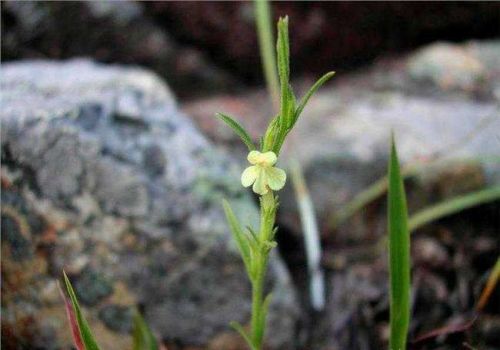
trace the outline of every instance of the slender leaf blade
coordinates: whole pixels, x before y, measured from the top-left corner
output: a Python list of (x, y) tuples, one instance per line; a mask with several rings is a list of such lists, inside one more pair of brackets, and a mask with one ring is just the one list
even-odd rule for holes
[(248, 346), (253, 350), (257, 350), (257, 349), (250, 338), (250, 337), (246, 332), (244, 329), (238, 322), (232, 321), (231, 323), (230, 321), (230, 326), (238, 332), (244, 339), (247, 343)]
[(216, 116), (224, 122), (230, 127), (233, 129), (233, 130), (240, 138), (245, 144), (248, 147), (249, 151), (255, 150), (256, 148), (250, 136), (246, 130), (234, 119), (229, 116), (222, 113), (216, 113)]
[(290, 100), (289, 81), (289, 48), (288, 25), (288, 17), (279, 18), (277, 29), (278, 33), (277, 46), (277, 56), (278, 72), (280, 80), (280, 121), (279, 128), (280, 138), (283, 137), (286, 132), (287, 128), (290, 123), (291, 115), (289, 115), (289, 104)]
[(408, 227), (408, 219), (406, 197), (397, 154), (394, 138), (392, 138), (389, 166), (388, 211), (389, 251), (390, 287), (390, 350), (402, 350), (406, 349), (406, 345), (409, 322), (410, 296), (410, 235)]
[(62, 290), (60, 284), (58, 283), (59, 292), (64, 301), (67, 318), (70, 326), (73, 340), (75, 346), (77, 350), (86, 350), (79, 330), (78, 323), (76, 319), (75, 312), (71, 303)]
[(292, 125), (293, 126), (303, 111), (309, 100), (320, 87), (330, 79), (332, 78), (335, 73), (335, 72), (332, 71), (327, 73), (317, 80), (316, 82), (303, 97), (300, 102), (295, 113)]
[(64, 270), (63, 272), (64, 279), (67, 291), (70, 297), (73, 308), (76, 318), (80, 335), (86, 350), (99, 350), (99, 346), (95, 340), (90, 328), (80, 308), (76, 295), (68, 278)]
[(246, 237), (239, 224), (235, 215), (228, 202), (224, 198), (223, 203), (223, 208), (233, 236), (236, 242), (244, 263), (246, 268), (248, 272), (251, 272), (251, 254), (249, 244)]
[(133, 350), (158, 350), (158, 345), (157, 340), (139, 312), (135, 310), (134, 318), (133, 341)]

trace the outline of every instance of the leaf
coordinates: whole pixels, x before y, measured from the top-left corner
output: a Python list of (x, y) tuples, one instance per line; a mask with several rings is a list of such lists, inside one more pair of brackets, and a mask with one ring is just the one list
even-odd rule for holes
[(58, 283), (58, 287), (60, 294), (64, 301), (67, 318), (70, 326), (74, 344), (77, 350), (86, 350), (82, 340), (75, 315), (73, 307), (71, 303), (62, 290), (60, 284)]
[(309, 90), (304, 96), (301, 100), (293, 118), (292, 126), (295, 124), (309, 100), (315, 92), (335, 74), (336, 73), (332, 71), (327, 73), (320, 78), (316, 82)]
[(247, 240), (247, 238), (243, 232), (228, 202), (224, 198), (223, 203), (224, 211), (231, 230), (233, 236), (236, 242), (244, 263), (246, 268), (249, 273), (251, 272), (251, 258), (250, 249)]
[(138, 311), (135, 311), (134, 316), (133, 342), (133, 350), (158, 350), (158, 345), (157, 341), (155, 337), (141, 315)]
[(274, 145), (275, 141), (277, 138), (279, 129), (280, 117), (281, 116), (277, 115), (271, 121), (266, 131), (265, 135), (263, 139), (262, 152), (266, 152), (274, 149)]
[(238, 322), (232, 321), (231, 323), (230, 321), (230, 326), (238, 332), (244, 339), (247, 343), (249, 347), (253, 350), (257, 350), (257, 349), (252, 342), (249, 336), (243, 328)]
[(408, 225), (406, 197), (395, 144), (393, 136), (391, 142), (391, 151), (389, 167), (388, 210), (389, 252), (390, 278), (390, 350), (402, 350), (406, 349), (406, 345), (409, 322), (410, 296), (410, 234)]
[(289, 48), (288, 25), (288, 17), (279, 18), (277, 29), (278, 33), (277, 46), (277, 58), (278, 72), (280, 80), (280, 116), (279, 129), (280, 139), (285, 135), (292, 116), (289, 113), (290, 94), (289, 81)]
[(448, 199), (440, 203), (425, 208), (411, 216), (409, 220), (409, 228), (411, 232), (422, 226), (443, 217), (451, 215), (471, 207), (473, 207), (500, 199), (500, 186), (494, 186), (489, 188)]
[(262, 333), (261, 337), (264, 338), (264, 333), (266, 320), (269, 308), (270, 303), (272, 299), (272, 292), (265, 297), (265, 298), (263, 302), (261, 311), (260, 316), (260, 323), (262, 326)]
[(478, 312), (482, 311), (488, 302), (500, 278), (500, 256), (496, 262), (496, 263), (490, 273), (488, 279), (484, 288), (477, 303), (476, 308)]
[(216, 116), (224, 122), (230, 127), (233, 129), (233, 130), (240, 138), (245, 144), (248, 147), (249, 151), (255, 150), (256, 148), (251, 138), (248, 133), (239, 123), (229, 116), (226, 115), (221, 113), (216, 113)]
[(88, 324), (81, 311), (78, 301), (71, 284), (65, 272), (63, 272), (64, 279), (67, 291), (70, 297), (77, 323), (80, 336), (86, 350), (99, 350), (99, 347), (93, 336), (90, 328)]

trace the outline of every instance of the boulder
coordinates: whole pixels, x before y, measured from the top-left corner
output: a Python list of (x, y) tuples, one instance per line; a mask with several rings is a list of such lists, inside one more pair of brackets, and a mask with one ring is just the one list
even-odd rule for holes
[[(4, 64), (2, 70), (1, 144), (2, 148), (2, 344), (10, 349), (71, 348), (70, 333), (57, 287), (63, 268), (68, 273), (97, 339), (104, 349), (125, 349), (131, 347), (131, 310), (138, 306), (156, 335), (167, 344), (224, 349), (231, 319), (246, 323), (250, 309), (250, 288), (221, 207), (221, 198), (227, 198), (242, 221), (253, 224), (258, 220), (258, 213), (249, 194), (239, 183), (240, 167), (226, 154), (214, 148), (179, 110), (169, 89), (155, 75), (144, 70), (115, 65), (103, 65), (84, 60), (64, 61), (23, 61)], [(274, 349), (293, 349), (298, 308), (290, 278), (279, 256), (271, 258), (268, 288), (274, 293), (270, 312), (272, 335), (268, 344)]]

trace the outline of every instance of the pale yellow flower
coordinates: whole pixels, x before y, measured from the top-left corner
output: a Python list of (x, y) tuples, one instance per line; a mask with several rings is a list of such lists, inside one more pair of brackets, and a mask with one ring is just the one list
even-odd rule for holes
[(244, 170), (241, 177), (241, 182), (244, 187), (248, 187), (253, 184), (252, 188), (255, 193), (262, 195), (268, 193), (269, 189), (276, 191), (281, 189), (285, 185), (286, 179), (286, 174), (284, 170), (274, 167), (277, 160), (277, 157), (275, 153), (270, 151), (264, 153), (254, 150), (249, 153), (247, 159), (252, 165)]

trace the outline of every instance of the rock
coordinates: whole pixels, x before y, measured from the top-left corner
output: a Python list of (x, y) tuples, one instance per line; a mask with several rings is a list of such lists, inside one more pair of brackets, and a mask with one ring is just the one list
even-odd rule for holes
[(183, 97), (198, 96), (205, 92), (233, 89), (240, 84), (229, 74), (212, 64), (206, 55), (193, 47), (180, 45), (144, 11), (143, 4), (134, 1), (104, 2), (89, 2), (55, 3), (2, 1), (2, 60), (44, 58), (63, 59), (84, 56), (93, 58), (101, 62), (136, 64), (147, 66), (168, 79), (176, 93)]
[[(131, 347), (130, 328), (130, 313), (133, 307), (139, 306), (155, 333), (163, 340), (186, 346), (207, 346), (229, 331), (228, 321), (246, 322), (250, 313), (249, 287), (240, 258), (230, 236), (220, 203), (222, 197), (228, 198), (243, 221), (254, 224), (258, 217), (256, 208), (247, 192), (239, 184), (239, 167), (226, 155), (214, 148), (178, 109), (169, 89), (154, 75), (144, 70), (111, 65), (99, 65), (86, 60), (66, 61), (28, 61), (4, 64), (2, 68), (2, 102), (1, 121), (2, 163), (2, 332), (5, 348), (69, 348), (71, 342), (62, 302), (58, 296), (55, 282), (64, 268), (70, 277), (93, 330), (103, 348), (127, 348)], [(269, 344), (272, 349), (290, 349), (294, 347), (294, 335), (298, 309), (293, 287), (282, 261), (277, 255), (271, 259), (268, 288), (274, 295), (270, 313), (272, 334)]]
[(437, 43), (425, 48), (413, 56), (408, 63), (410, 77), (423, 82), (428, 81), (438, 86), (443, 89), (454, 89), (468, 91), (472, 91), (486, 79), (486, 69), (477, 59), (461, 46), (444, 43)]

